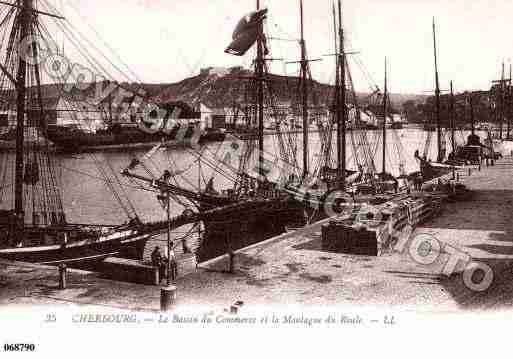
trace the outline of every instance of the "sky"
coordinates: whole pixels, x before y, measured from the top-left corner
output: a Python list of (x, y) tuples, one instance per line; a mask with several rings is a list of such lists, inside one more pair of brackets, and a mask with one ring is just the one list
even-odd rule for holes
[[(509, 72), (509, 61), (513, 56), (513, 23), (509, 18), (513, 12), (513, 0), (343, 0), (343, 27), (348, 39), (347, 50), (358, 52), (348, 56), (356, 90), (368, 92), (371, 85), (383, 86), (384, 58), (388, 57), (389, 92), (428, 94), (434, 88), (434, 75), (432, 19), (436, 19), (441, 90), (449, 89), (449, 81), (453, 80), (456, 91), (488, 89), (492, 81), (500, 77), (502, 60), (506, 62), (506, 72)], [(172, 83), (197, 74), (203, 66), (250, 66), (253, 54), (240, 58), (224, 53), (236, 24), (243, 15), (257, 8), (255, 0), (46, 0), (50, 2), (67, 20), (107, 54), (111, 61), (128, 65), (131, 80), (158, 83)], [(297, 65), (283, 62), (297, 60), (299, 56), (299, 0), (261, 0), (261, 6), (270, 9), (266, 27), (269, 36), (283, 40), (271, 40), (272, 57), (284, 59), (272, 63), (271, 70), (276, 73), (297, 74)], [(332, 0), (304, 0), (305, 18), (305, 38), (310, 59), (323, 59), (311, 63), (312, 77), (321, 82), (332, 82), (334, 77), (334, 59), (328, 55), (334, 52)], [(372, 81), (366, 80), (359, 62), (371, 75)], [(57, 31), (55, 39), (63, 38)], [(65, 49), (72, 53), (71, 45)]]

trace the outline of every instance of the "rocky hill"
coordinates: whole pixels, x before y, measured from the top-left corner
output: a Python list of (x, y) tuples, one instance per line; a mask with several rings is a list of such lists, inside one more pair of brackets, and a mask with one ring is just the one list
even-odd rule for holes
[[(176, 101), (183, 101), (196, 107), (201, 103), (213, 108), (230, 107), (237, 103), (251, 102), (256, 86), (252, 80), (253, 72), (237, 67), (229, 69), (205, 69), (198, 75), (161, 88), (163, 90), (152, 98), (157, 102)], [(272, 88), (272, 95), (276, 103), (285, 103), (297, 101), (299, 81), (298, 77), (291, 77), (269, 74), (266, 88)], [(312, 80), (309, 87), (312, 93), (316, 94), (319, 105), (326, 105), (333, 90), (332, 86), (321, 84)]]
[[(202, 103), (212, 108), (232, 107), (236, 103), (250, 102), (253, 96), (250, 89), (256, 87), (250, 85), (253, 73), (241, 67), (232, 68), (205, 68), (197, 75), (172, 84), (148, 84), (122, 83), (123, 88), (135, 91), (142, 88), (151, 99), (158, 103), (173, 101), (183, 101), (196, 108)], [(299, 101), (299, 78), (269, 74), (267, 82), (271, 88), (276, 103), (293, 103)], [(309, 87), (311, 95), (309, 101), (313, 103), (315, 95), (315, 102), (321, 106), (329, 106), (333, 98), (334, 90), (333, 86), (317, 82), (312, 80)], [(404, 103), (409, 101), (418, 104), (424, 103), (427, 97), (422, 95), (390, 94), (392, 105), (396, 110), (401, 110)], [(43, 96), (47, 98), (58, 97), (60, 89), (58, 85), (43, 85)], [(370, 101), (368, 93), (357, 93), (359, 103), (366, 103)], [(95, 87), (91, 86), (87, 92), (80, 94), (87, 97), (94, 96)]]
[[(227, 69), (220, 69), (212, 68), (204, 69), (196, 76), (185, 79), (177, 83), (166, 85), (142, 85), (155, 102), (178, 101), (183, 101), (197, 108), (200, 102), (210, 107), (216, 108), (223, 107), (231, 107), (235, 103), (242, 103), (251, 99), (249, 80), (253, 75), (251, 71), (238, 67)], [(268, 84), (273, 90), (274, 97), (278, 102), (287, 103), (298, 101), (299, 87), (299, 78), (269, 74)], [(332, 101), (334, 90), (333, 86), (317, 82), (312, 80), (309, 87), (312, 94), (315, 94), (316, 101), (319, 105), (326, 106)], [(401, 110), (404, 102), (424, 103), (427, 97), (423, 95), (397, 94), (391, 94), (390, 98), (394, 109)], [(369, 94), (363, 93), (356, 93), (360, 103), (365, 103), (369, 101)], [(314, 101), (312, 96), (309, 101)]]
[[(154, 100), (158, 102), (173, 101), (183, 101), (195, 106), (201, 102), (210, 107), (229, 107), (236, 103), (247, 101), (251, 96), (248, 84), (250, 81), (242, 79), (254, 76), (251, 71), (237, 67), (231, 69), (217, 70), (213, 68), (203, 70), (199, 75), (184, 80), (177, 83), (162, 87), (160, 93), (155, 93), (156, 87), (150, 90), (154, 95)], [(284, 103), (298, 101), (299, 81), (298, 77), (292, 77), (270, 74), (268, 83), (273, 90), (273, 94), (278, 101)], [(311, 93), (315, 94), (316, 103), (323, 106), (328, 106), (333, 97), (334, 90), (333, 86), (312, 81), (309, 86)], [(411, 101), (422, 104), (428, 96), (419, 95), (391, 94), (390, 97), (393, 107), (400, 110), (404, 102)], [(364, 93), (358, 93), (357, 96), (360, 103), (366, 103), (369, 99), (369, 95)], [(314, 101), (313, 97), (309, 100)]]

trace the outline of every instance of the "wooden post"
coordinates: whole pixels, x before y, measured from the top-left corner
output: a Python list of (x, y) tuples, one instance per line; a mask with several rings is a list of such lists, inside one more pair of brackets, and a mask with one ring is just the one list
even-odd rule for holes
[(59, 289), (62, 290), (66, 289), (67, 275), (67, 268), (65, 264), (61, 264), (60, 266), (59, 264)]
[(178, 272), (176, 258), (173, 251), (171, 255), (170, 264), (170, 275), (171, 279), (173, 282), (176, 281), (176, 280), (178, 276)]
[(234, 273), (234, 259), (235, 255), (232, 247), (231, 240), (231, 231), (228, 235), (228, 247), (229, 265), (229, 273), (232, 274)]
[(156, 286), (160, 284), (160, 280), (159, 269), (158, 267), (153, 267), (154, 269), (154, 285), (156, 285)]
[(176, 301), (177, 295), (177, 290), (176, 286), (170, 286), (162, 287), (161, 290), (160, 308), (163, 312), (171, 310), (174, 305)]
[(231, 250), (229, 253), (229, 270), (230, 274), (234, 274), (234, 263), (235, 255), (233, 251)]

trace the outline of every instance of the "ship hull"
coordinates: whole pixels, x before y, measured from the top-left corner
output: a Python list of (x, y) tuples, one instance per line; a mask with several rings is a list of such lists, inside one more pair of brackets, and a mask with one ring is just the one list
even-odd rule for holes
[(423, 182), (431, 181), (431, 180), (442, 177), (452, 172), (455, 167), (451, 165), (442, 164), (438, 163), (425, 163), (421, 165), (421, 170), (422, 178)]
[[(256, 206), (249, 202), (236, 210), (224, 213), (220, 213), (214, 217), (204, 221), (205, 231), (200, 245), (196, 254), (199, 262), (203, 262), (225, 254), (266, 240), (286, 232), (287, 227), (294, 226), (301, 226), (305, 224), (304, 207), (297, 201), (292, 200), (284, 201), (277, 200), (277, 201), (270, 200), (264, 204), (260, 203)], [(244, 216), (240, 215), (244, 212)]]
[(121, 235), (112, 235), (94, 240), (88, 239), (69, 244), (57, 245), (14, 248), (0, 249), (0, 258), (8, 260), (33, 263), (47, 265), (56, 265), (65, 264), (71, 267), (83, 269), (93, 270), (97, 264), (107, 257), (116, 256), (133, 259), (142, 259), (142, 257), (146, 243), (149, 239), (149, 235), (140, 235), (136, 233)]
[(87, 133), (79, 130), (66, 128), (59, 126), (54, 126), (48, 130), (48, 137), (59, 152), (71, 152), (104, 151), (130, 148), (134, 149), (149, 148), (161, 143), (166, 147), (188, 147), (197, 145), (200, 140), (201, 132), (197, 126), (191, 126), (181, 133), (174, 131), (168, 135), (160, 132), (152, 134), (142, 131), (136, 128), (121, 129), (96, 133)]
[(182, 147), (191, 147), (197, 143), (190, 141), (157, 141), (124, 143), (117, 143), (99, 144), (85, 143), (77, 144), (72, 141), (67, 143), (63, 142), (58, 143), (56, 149), (60, 152), (72, 153), (81, 152), (112, 151), (123, 149), (146, 149), (154, 147), (160, 143), (164, 147), (173, 147), (177, 148)]
[(221, 142), (225, 140), (226, 138), (226, 132), (218, 131), (207, 131), (207, 132), (200, 136), (200, 140), (199, 141), (200, 143), (215, 142)]

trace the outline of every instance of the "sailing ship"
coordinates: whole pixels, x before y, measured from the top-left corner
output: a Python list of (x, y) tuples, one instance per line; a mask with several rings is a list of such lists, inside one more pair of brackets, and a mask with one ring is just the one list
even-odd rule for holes
[(461, 146), (456, 146), (455, 133), (455, 119), (454, 102), (453, 85), (451, 80), (450, 108), (451, 122), (451, 141), (453, 150), (449, 155), (445, 163), (456, 166), (469, 165), (479, 165), (482, 159), (487, 158), (493, 153), (493, 145), (491, 142), (487, 144), (482, 144), (480, 137), (476, 134), (474, 112), (474, 96), (471, 92), (467, 97), (467, 102), (470, 108), (470, 114), (471, 132), (468, 136), (465, 144)]
[[(233, 183), (233, 187), (219, 191), (214, 186), (214, 177), (212, 176), (203, 190), (191, 190), (176, 184), (170, 171), (166, 170), (161, 176), (136, 173), (140, 166), (144, 166), (144, 161), (140, 159), (134, 161), (121, 173), (127, 177), (133, 179), (157, 189), (165, 196), (169, 195), (181, 197), (192, 203), (198, 218), (203, 218), (203, 230), (201, 242), (196, 254), (200, 262), (226, 253), (283, 233), (288, 226), (301, 226), (305, 224), (304, 206), (295, 197), (269, 178), (266, 158), (268, 154), (264, 150), (264, 134), (265, 92), (272, 93), (271, 84), (267, 82), (266, 56), (268, 52), (266, 37), (263, 30), (263, 24), (268, 10), (260, 8), (260, 1), (257, 1), (257, 9), (242, 18), (234, 30), (232, 42), (224, 52), (241, 57), (256, 44), (255, 75), (241, 80), (248, 82), (249, 94), (253, 103), (252, 110), (247, 112), (247, 116), (256, 115), (246, 121), (255, 127), (256, 136), (243, 140), (230, 136), (220, 146), (229, 145), (228, 152), (234, 157), (233, 162), (216, 152), (205, 148), (198, 153), (194, 153), (198, 158), (198, 164), (213, 165), (215, 175), (227, 176)], [(148, 158), (160, 148), (156, 147), (143, 158)], [(256, 164), (253, 160), (256, 154)]]
[[(156, 233), (168, 227), (163, 224), (144, 225), (134, 210), (127, 212), (127, 221), (119, 225), (107, 227), (94, 224), (85, 225), (69, 223), (64, 210), (56, 168), (55, 154), (47, 140), (47, 124), (45, 120), (45, 109), (43, 105), (42, 72), (38, 61), (29, 61), (38, 58), (40, 45), (36, 42), (46, 38), (43, 24), (39, 21), (41, 16), (61, 20), (65, 18), (37, 8), (40, 3), (32, 0), (24, 0), (12, 4), (4, 3), (4, 16), (1, 22), (8, 39), (8, 46), (2, 46), (0, 89), (5, 100), (0, 105), (2, 112), (15, 114), (15, 143), (14, 154), (7, 151), (0, 152), (0, 249), (0, 258), (53, 265), (64, 264), (80, 267), (92, 265), (109, 256), (117, 255), (129, 258), (141, 258), (145, 243)], [(26, 46), (27, 39), (36, 39), (32, 46)], [(106, 182), (115, 191), (110, 178)]]
[(436, 144), (437, 148), (436, 161), (432, 162), (427, 157), (432, 134), (433, 133), (429, 132), (426, 140), (426, 144), (423, 156), (421, 156), (418, 150), (414, 153), (415, 158), (420, 162), (420, 171), (409, 175), (412, 178), (420, 178), (421, 181), (426, 182), (439, 177), (446, 175), (454, 170), (453, 166), (444, 163), (446, 154), (445, 141), (443, 136), (441, 124), (441, 115), (440, 96), (441, 92), (440, 88), (437, 55), (436, 30), (434, 18), (433, 20), (432, 26), (433, 34), (434, 62), (435, 74), (435, 106), (436, 128)]
[[(364, 172), (347, 169), (346, 140), (346, 126), (348, 119), (347, 83), (352, 83), (351, 75), (347, 70), (347, 58), (344, 48), (344, 35), (341, 22), (341, 3), (339, 2), (339, 24), (337, 29), (335, 10), (333, 8), (336, 38), (336, 82), (332, 116), (327, 120), (310, 114), (309, 95), (310, 73), (303, 30), (303, 2), (299, 1), (301, 29), (300, 44), (301, 55), (298, 82), (298, 108), (291, 111), (300, 116), (302, 147), (298, 146), (298, 131), (282, 130), (282, 116), (274, 105), (272, 82), (267, 79), (266, 56), (269, 52), (263, 26), (267, 13), (257, 0), (257, 9), (240, 20), (233, 34), (233, 39), (226, 52), (241, 57), (256, 44), (256, 57), (254, 75), (245, 78), (249, 93), (246, 97), (252, 99), (254, 104), (245, 114), (247, 123), (255, 127), (256, 138), (242, 139), (229, 136), (225, 142), (214, 148), (203, 148), (198, 153), (191, 151), (198, 163), (212, 169), (213, 173), (204, 188), (191, 189), (189, 180), (173, 175), (174, 168), (158, 173), (150, 172), (145, 164), (161, 147), (157, 146), (141, 158), (134, 160), (121, 174), (157, 190), (162, 200), (170, 196), (196, 218), (202, 220), (204, 228), (196, 254), (201, 262), (282, 233), (288, 228), (302, 226), (325, 215), (323, 209), (333, 192), (342, 193), (347, 201), (351, 201), (351, 192), (361, 192), (363, 184), (386, 191), (383, 185), (393, 178), (385, 172), (376, 178), (372, 175), (375, 171), (368, 138), (365, 130), (351, 131), (351, 139), (356, 157), (361, 157), (361, 165), (371, 169), (364, 178)], [(278, 153), (265, 153), (264, 148), (264, 116), (271, 116), (275, 124), (275, 135), (278, 146)], [(316, 123), (321, 142), (319, 157), (312, 166), (309, 154), (309, 130), (312, 123)], [(234, 183), (232, 187), (219, 190), (214, 187), (214, 176), (220, 176)], [(355, 121), (361, 119), (354, 86), (351, 91)], [(333, 131), (336, 130), (336, 157), (332, 156)], [(389, 108), (388, 94), (385, 90), (384, 112)], [(352, 186), (356, 183), (361, 185), (354, 191)], [(339, 196), (334, 200), (345, 200)]]
[[(505, 73), (504, 62), (502, 65), (502, 75), (500, 80), (493, 81), (490, 91), (490, 100), (492, 103), (492, 109), (494, 110), (495, 120), (499, 127), (498, 132), (496, 129), (488, 128), (490, 140), (489, 142), (497, 147), (499, 154), (510, 154), (513, 149), (513, 140), (511, 132), (511, 121), (513, 117), (513, 97), (512, 74), (512, 66), (510, 63), (509, 74), (509, 78), (505, 78)], [(506, 129), (504, 129), (504, 122), (506, 119)]]

